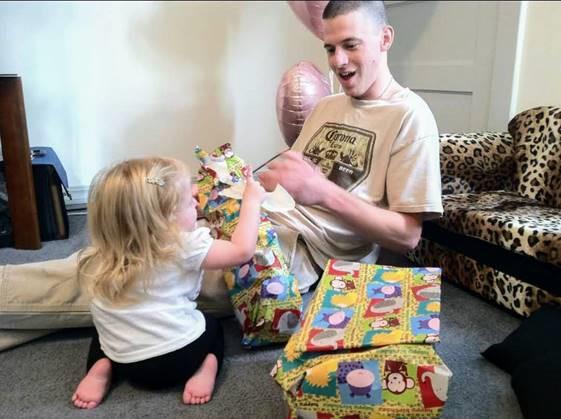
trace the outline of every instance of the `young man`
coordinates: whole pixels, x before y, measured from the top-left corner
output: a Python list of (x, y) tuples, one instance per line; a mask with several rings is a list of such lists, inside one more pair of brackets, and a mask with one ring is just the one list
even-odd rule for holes
[[(388, 67), (387, 57), (394, 38), (393, 28), (388, 25), (383, 1), (330, 1), (324, 11), (324, 45), (331, 70), (335, 73), (344, 93), (327, 97), (321, 100), (307, 119), (298, 138), (290, 151), (272, 163), (259, 179), (268, 191), (280, 183), (300, 205), (292, 212), (270, 214), (274, 222), (301, 234), (299, 238), (303, 241), (317, 267), (322, 268), (329, 258), (357, 261), (375, 262), (380, 246), (400, 252), (414, 248), (420, 239), (423, 220), (442, 214), (438, 132), (434, 118), (427, 104), (417, 95), (395, 81)], [(311, 269), (293, 267), (303, 289), (318, 279)]]

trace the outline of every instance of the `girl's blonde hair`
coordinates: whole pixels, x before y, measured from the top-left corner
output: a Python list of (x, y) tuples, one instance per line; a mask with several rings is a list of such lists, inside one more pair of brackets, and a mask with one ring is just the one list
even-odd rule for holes
[(179, 248), (181, 230), (174, 221), (175, 215), (185, 193), (190, 193), (189, 172), (185, 164), (177, 160), (168, 158), (153, 157), (149, 158), (127, 160), (114, 165), (96, 175), (89, 193), (88, 202), (88, 223), (91, 245), (81, 253), (78, 269), (79, 278), (91, 296), (96, 297), (115, 303), (129, 302), (126, 292), (138, 279), (146, 280), (143, 274), (156, 267), (173, 261)]

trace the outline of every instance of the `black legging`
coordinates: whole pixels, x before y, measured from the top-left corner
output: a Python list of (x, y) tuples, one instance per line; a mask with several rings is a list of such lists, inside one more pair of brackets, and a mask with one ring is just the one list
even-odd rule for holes
[[(112, 383), (122, 378), (126, 379), (135, 385), (147, 388), (158, 389), (175, 385), (182, 382), (186, 382), (198, 369), (208, 354), (212, 353), (216, 356), (218, 363), (218, 371), (220, 371), (224, 355), (224, 338), (222, 326), (218, 320), (210, 315), (203, 313), (206, 321), (206, 330), (198, 339), (186, 346), (173, 352), (145, 360), (131, 363), (119, 363), (112, 361)], [(99, 359), (108, 358), (101, 349), (97, 331), (95, 331), (90, 346), (87, 363), (87, 372)]]

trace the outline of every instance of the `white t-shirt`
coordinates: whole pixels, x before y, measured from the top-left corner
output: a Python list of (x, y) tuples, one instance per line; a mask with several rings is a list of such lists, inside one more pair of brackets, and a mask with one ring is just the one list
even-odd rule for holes
[[(423, 213), (425, 219), (439, 217), (442, 213), (438, 131), (434, 117), (427, 104), (417, 95), (408, 89), (404, 89), (387, 100), (358, 100), (342, 94), (325, 97), (318, 103), (307, 119), (292, 149), (301, 152), (319, 167), (330, 180), (368, 203), (394, 211), (408, 213)], [(293, 210), (283, 213), (270, 213), (271, 220), (300, 233), (317, 265), (323, 268), (330, 257), (353, 261), (375, 262), (379, 251), (378, 246), (359, 236), (344, 224), (333, 214), (318, 206), (311, 207), (298, 206)], [(300, 287), (305, 288), (311, 284), (300, 283)]]
[(199, 294), (203, 273), (201, 265), (208, 252), (213, 240), (208, 228), (202, 227), (183, 235), (183, 249), (179, 255), (178, 263), (157, 270), (148, 274), (149, 287), (145, 292), (144, 281), (137, 280), (129, 294), (138, 301), (124, 306), (114, 306), (95, 298), (91, 302), (91, 310), (93, 321), (98, 333), (102, 350), (111, 360), (121, 363), (129, 363), (144, 360), (175, 351), (189, 344), (201, 336), (205, 329), (205, 319), (201, 312), (197, 310), (195, 300)]

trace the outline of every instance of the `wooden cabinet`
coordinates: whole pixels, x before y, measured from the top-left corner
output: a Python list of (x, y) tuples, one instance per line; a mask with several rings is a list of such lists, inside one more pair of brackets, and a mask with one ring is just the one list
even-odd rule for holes
[(8, 202), (10, 213), (15, 247), (19, 249), (39, 249), (41, 245), (35, 191), (31, 163), (21, 77), (14, 75), (0, 75), (0, 137), (5, 168), (6, 183), (8, 195)]

